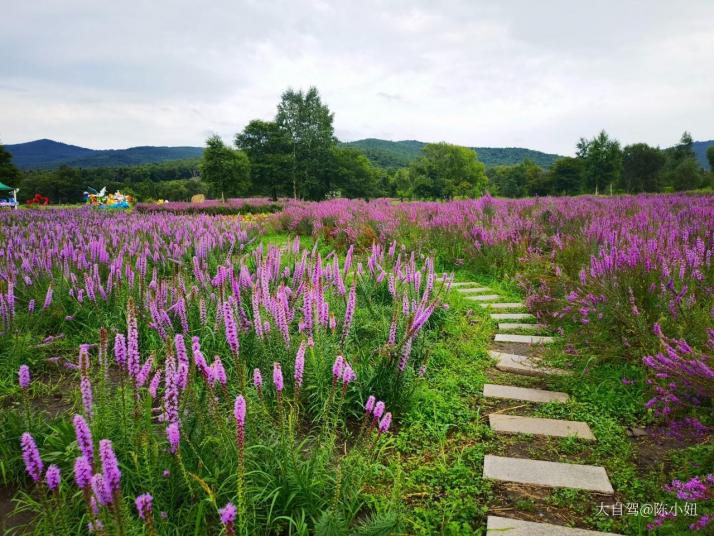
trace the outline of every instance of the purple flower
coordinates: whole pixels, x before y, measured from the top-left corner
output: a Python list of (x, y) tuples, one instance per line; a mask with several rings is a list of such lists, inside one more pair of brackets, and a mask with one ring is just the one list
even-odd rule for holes
[(345, 314), (341, 339), (342, 343), (347, 339), (351, 326), (353, 319), (356, 306), (356, 281), (353, 281), (348, 298)]
[(341, 378), (345, 362), (344, 361), (344, 356), (338, 355), (335, 360), (332, 368), (333, 380), (336, 381)]
[(304, 369), (304, 360), (305, 356), (306, 346), (304, 341), (302, 341), (297, 352), (295, 360), (295, 365), (294, 374), (295, 384), (298, 389), (302, 386)]
[(99, 443), (99, 452), (102, 464), (102, 472), (104, 481), (108, 491), (112, 496), (120, 493), (121, 473), (119, 469), (118, 462), (113, 449), (111, 440), (103, 439)]
[(99, 504), (105, 506), (112, 504), (114, 499), (114, 496), (105, 479), (104, 475), (101, 473), (96, 473), (91, 479), (91, 487), (95, 497)]
[(29, 386), (31, 381), (30, 370), (27, 365), (24, 364), (19, 367), (18, 373), (18, 377), (19, 385), (22, 390), (26, 390)]
[(169, 445), (169, 452), (172, 454), (176, 454), (179, 446), (180, 438), (180, 430), (179, 426), (177, 422), (171, 422), (166, 428), (166, 434)]
[(85, 456), (81, 456), (76, 458), (74, 466), (74, 477), (77, 487), (84, 490), (91, 485), (92, 477), (92, 469), (90, 463)]
[(40, 454), (33, 437), (29, 432), (24, 432), (21, 437), (22, 456), (25, 466), (27, 472), (35, 482), (39, 482), (42, 477), (42, 474), (44, 467)]
[(284, 387), (283, 377), (280, 363), (275, 362), (273, 372), (273, 382), (279, 397), (282, 392)]
[(261, 373), (259, 369), (255, 368), (253, 372), (253, 382), (255, 386), (259, 393), (260, 393), (262, 388), (263, 382)]
[(370, 414), (373, 410), (375, 405), (376, 400), (374, 396), (370, 395), (364, 405), (365, 412), (366, 414)]
[(94, 449), (91, 431), (85, 419), (79, 415), (75, 415), (73, 418), (73, 424), (78, 445), (83, 456), (91, 467), (94, 464)]
[(234, 318), (231, 302), (227, 301), (223, 303), (223, 317), (225, 329), (225, 334), (226, 340), (232, 352), (237, 357), (239, 353), (239, 341), (237, 331), (237, 327)]
[(137, 388), (143, 387), (147, 380), (151, 372), (153, 365), (153, 356), (150, 356), (141, 368), (135, 379)]
[(380, 420), (378, 429), (380, 434), (384, 433), (388, 431), (391, 424), (392, 416), (391, 412), (387, 412), (381, 420)]
[(92, 388), (91, 383), (88, 376), (82, 376), (80, 382), (80, 386), (81, 396), (85, 412), (88, 418), (91, 419), (93, 415), (93, 399)]
[(246, 411), (246, 402), (243, 396), (239, 395), (236, 399), (234, 405), (234, 416), (238, 427), (242, 429), (245, 425)]
[(158, 393), (158, 389), (160, 385), (161, 379), (161, 371), (157, 371), (152, 378), (150, 382), (148, 390), (152, 399), (156, 398)]
[(146, 521), (150, 519), (152, 515), (153, 499), (152, 495), (145, 493), (144, 494), (137, 496), (135, 500), (135, 504), (138, 514), (141, 519)]
[(126, 340), (124, 334), (118, 333), (115, 337), (114, 348), (114, 352), (115, 360), (118, 366), (122, 369), (126, 367), (127, 353), (127, 349)]
[(227, 379), (225, 369), (219, 356), (215, 356), (214, 361), (211, 366), (211, 376), (214, 381), (216, 381), (222, 385), (226, 385)]
[(375, 420), (381, 418), (383, 414), (385, 409), (385, 405), (383, 401), (378, 401), (374, 406), (373, 412), (372, 413)]
[(227, 529), (232, 531), (235, 522), (237, 511), (236, 507), (231, 503), (229, 502), (222, 508), (218, 510), (220, 518), (220, 521)]
[(49, 490), (55, 492), (58, 488), (60, 483), (61, 477), (61, 471), (57, 465), (52, 464), (48, 468), (45, 477), (47, 486)]
[(342, 375), (342, 382), (345, 387), (350, 383), (356, 379), (356, 375), (350, 365), (346, 363)]

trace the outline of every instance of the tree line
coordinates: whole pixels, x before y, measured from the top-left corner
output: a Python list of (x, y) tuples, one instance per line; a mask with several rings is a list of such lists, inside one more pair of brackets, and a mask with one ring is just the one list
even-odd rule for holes
[[(486, 168), (474, 150), (445, 143), (425, 144), (419, 157), (405, 167), (386, 168), (376, 165), (359, 149), (339, 144), (334, 132), (334, 115), (322, 101), (317, 88), (311, 87), (307, 91), (288, 89), (282, 95), (272, 121), (253, 119), (227, 145), (218, 135), (208, 137), (202, 158), (125, 167), (84, 169), (62, 166), (54, 170), (19, 171), (12, 164), (10, 154), (0, 146), (0, 180), (20, 187), (19, 199), (23, 201), (39, 193), (49, 197), (53, 203), (80, 202), (87, 187), (120, 190), (142, 200), (186, 200), (197, 194), (218, 198), (253, 196), (286, 197), (317, 200), (340, 196), (354, 198), (397, 197), (403, 199), (445, 199), (477, 197), (486, 192), (507, 197), (554, 195), (573, 195), (585, 193), (629, 193), (691, 190), (714, 186), (714, 172), (707, 173), (699, 167), (692, 149), (692, 138), (686, 131), (676, 146), (664, 149), (641, 143), (624, 146), (603, 131), (591, 139), (580, 138), (575, 157), (561, 157), (546, 169), (529, 160), (513, 165), (502, 165)], [(707, 155), (714, 171), (714, 147), (709, 147)]]
[(577, 145), (576, 157), (559, 157), (550, 168), (544, 169), (527, 160), (520, 164), (508, 166), (496, 166), (487, 170), (490, 192), (507, 197), (519, 197), (541, 195), (574, 195), (586, 193), (631, 193), (683, 191), (714, 187), (714, 145), (707, 150), (710, 172), (702, 170), (692, 149), (693, 139), (687, 131), (683, 134), (678, 144), (673, 147), (662, 149), (642, 143), (633, 144), (622, 147), (618, 141), (610, 137), (604, 130), (592, 139), (581, 138)]

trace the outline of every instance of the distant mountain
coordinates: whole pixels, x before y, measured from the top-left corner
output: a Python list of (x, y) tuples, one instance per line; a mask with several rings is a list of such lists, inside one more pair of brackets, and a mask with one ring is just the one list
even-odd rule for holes
[[(707, 141), (695, 141), (693, 144), (693, 149), (699, 163), (705, 170), (709, 170), (709, 163), (706, 156), (706, 152), (708, 147), (714, 145), (714, 140), (709, 140)], [(710, 170), (714, 172), (714, 169)]]
[[(371, 138), (344, 143), (345, 145), (361, 149), (373, 163), (385, 167), (404, 167), (420, 156), (421, 150), (426, 143), (414, 140), (392, 141)], [(560, 156), (529, 149), (512, 147), (508, 148), (472, 147), (477, 153), (480, 160), (487, 166), (491, 166), (507, 164), (517, 164), (528, 159), (543, 167), (548, 167)]]
[(92, 168), (128, 166), (194, 158), (199, 158), (203, 152), (203, 148), (197, 147), (167, 147), (145, 146), (114, 150), (95, 150), (62, 143), (45, 139), (30, 142), (4, 146), (13, 156), (13, 164), (22, 169), (45, 169), (68, 165), (74, 167)]

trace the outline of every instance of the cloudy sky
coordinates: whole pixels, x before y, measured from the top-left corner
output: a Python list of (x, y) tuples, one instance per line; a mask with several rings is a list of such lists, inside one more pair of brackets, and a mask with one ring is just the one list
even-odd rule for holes
[(252, 118), (272, 119), (282, 90), (316, 85), (335, 116), (336, 133), (341, 140), (371, 137), (444, 141), (475, 146), (521, 146), (570, 155), (579, 136), (591, 136), (603, 128), (625, 143), (641, 141), (662, 145), (674, 144), (683, 130), (691, 131), (695, 139), (714, 139), (714, 0), (665, 0), (577, 2), (549, 1), (414, 0), (410, 1), (246, 0), (146, 0), (20, 0), (4, 3), (0, 20), (0, 140), (5, 144), (48, 138), (93, 148), (120, 148), (138, 145), (200, 145), (214, 131), (228, 140)]

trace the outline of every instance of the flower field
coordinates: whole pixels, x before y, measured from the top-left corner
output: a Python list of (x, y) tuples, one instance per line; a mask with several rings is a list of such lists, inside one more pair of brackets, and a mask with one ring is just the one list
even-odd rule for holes
[[(9, 510), (35, 534), (326, 534), (479, 533), (490, 489), (473, 487), (475, 470), (455, 478), (458, 463), (450, 460), (441, 492), (434, 460), (463, 440), (460, 452), (482, 457), (492, 439), (473, 426), (471, 394), (484, 380), (468, 377), (469, 366), (487, 367), (484, 348), (462, 356), (448, 340), (457, 325), (475, 331), (474, 340), (490, 336), (488, 322), (449, 296), (452, 279), (481, 278), (524, 296), (529, 309), (566, 342), (559, 355), (598, 377), (611, 398), (627, 398), (628, 419), (697, 449), (700, 465), (687, 463), (651, 477), (647, 487), (701, 502), (700, 531), (710, 524), (706, 512), (712, 501), (714, 366), (714, 196), (644, 195), (615, 197), (500, 199), (488, 197), (468, 201), (403, 203), (385, 199), (368, 202), (338, 199), (316, 203), (286, 200), (269, 216), (239, 220), (208, 202), (203, 212), (174, 202), (121, 214), (88, 209), (24, 210), (0, 213), (0, 324), (1, 482), (15, 500)], [(672, 530), (672, 520), (654, 516), (648, 522), (651, 530)], [(235, 200), (235, 206), (269, 207), (268, 201)], [(645, 487), (623, 483), (628, 492), (641, 493)], [(439, 438), (441, 455), (428, 450)]]

